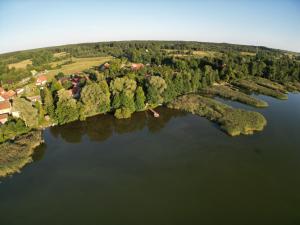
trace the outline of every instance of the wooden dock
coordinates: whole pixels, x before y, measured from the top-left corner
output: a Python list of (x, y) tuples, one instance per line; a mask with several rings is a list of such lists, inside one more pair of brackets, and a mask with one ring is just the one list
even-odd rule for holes
[(154, 110), (150, 108), (149, 110), (152, 112), (154, 117), (157, 118), (160, 116), (159, 113)]

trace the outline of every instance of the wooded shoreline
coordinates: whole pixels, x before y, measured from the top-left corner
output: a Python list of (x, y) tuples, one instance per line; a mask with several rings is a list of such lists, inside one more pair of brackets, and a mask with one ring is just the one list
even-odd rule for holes
[[(153, 108), (161, 105), (194, 113), (204, 117), (219, 124), (221, 129), (231, 136), (235, 136), (260, 131), (266, 126), (267, 122), (263, 115), (257, 112), (236, 109), (218, 101), (213, 98), (218, 97), (243, 103), (258, 108), (268, 107), (268, 103), (254, 97), (251, 93), (256, 93), (269, 96), (281, 100), (287, 100), (287, 92), (300, 92), (300, 59), (299, 54), (263, 47), (193, 42), (129, 41), (125, 42), (92, 43), (88, 44), (70, 45), (11, 53), (0, 55), (0, 113), (1, 117), (0, 136), (0, 142), (4, 142), (1, 146), (11, 145), (17, 147), (23, 136), (27, 140), (26, 133), (51, 126), (61, 125), (80, 120), (83, 121), (92, 116), (109, 113), (120, 119), (130, 118), (133, 113)], [(3, 166), (9, 159), (10, 152), (0, 149)], [(23, 162), (29, 161), (31, 150), (25, 150), (28, 154)], [(26, 61), (25, 67), (20, 68), (22, 60)], [(10, 154), (17, 156), (20, 152), (16, 151)], [(17, 69), (12, 65), (18, 65)]]

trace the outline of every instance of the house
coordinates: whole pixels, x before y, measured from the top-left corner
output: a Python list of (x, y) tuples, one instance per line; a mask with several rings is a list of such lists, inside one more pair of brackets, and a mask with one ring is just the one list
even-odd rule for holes
[(6, 101), (5, 100), (5, 98), (0, 95), (0, 102)]
[(38, 86), (42, 86), (46, 84), (47, 82), (47, 77), (43, 75), (42, 75), (38, 77), (36, 81), (36, 85)]
[(6, 101), (10, 100), (11, 99), (16, 96), (16, 92), (12, 91), (14, 90), (10, 90), (7, 92), (5, 92), (1, 94), (1, 97)]
[(1, 86), (0, 89), (0, 94), (3, 94), (5, 91)]
[(0, 115), (6, 114), (10, 114), (11, 112), (11, 105), (9, 101), (2, 101), (4, 102), (0, 102)]
[(7, 92), (6, 93), (9, 98), (10, 99), (11, 99), (16, 96), (16, 92), (12, 90), (10, 90)]
[(35, 95), (37, 96), (26, 97), (27, 99), (33, 103), (38, 102), (42, 103), (41, 102), (41, 96), (39, 95)]
[(16, 89), (16, 94), (19, 96), (23, 94), (24, 92), (24, 88), (18, 88), (20, 89)]
[(140, 63), (132, 63), (131, 66), (131, 70), (136, 71), (142, 69), (144, 66), (144, 64)]
[(5, 124), (8, 120), (8, 114), (3, 114), (1, 115), (0, 116), (0, 122), (1, 124)]

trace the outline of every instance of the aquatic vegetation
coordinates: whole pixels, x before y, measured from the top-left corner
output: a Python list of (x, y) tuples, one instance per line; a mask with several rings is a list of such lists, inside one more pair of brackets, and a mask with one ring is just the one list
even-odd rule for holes
[(243, 88), (247, 90), (256, 92), (261, 94), (270, 96), (281, 100), (285, 100), (288, 99), (288, 96), (280, 91), (278, 90), (271, 89), (257, 84), (257, 83), (251, 80), (248, 80), (244, 79), (242, 80), (237, 80), (232, 82), (232, 84), (241, 88)]
[(268, 79), (260, 77), (253, 77), (252, 80), (259, 85), (268, 88), (275, 90), (277, 90), (281, 92), (286, 94), (288, 93), (284, 86), (278, 83), (272, 81)]
[(248, 111), (240, 109), (229, 109), (218, 122), (221, 124), (221, 128), (226, 131), (226, 132), (232, 136), (236, 136), (242, 134), (253, 134), (254, 131), (259, 131), (263, 130), (263, 129), (267, 123), (267, 122), (263, 115), (257, 112), (252, 111)]
[(215, 95), (220, 97), (243, 103), (249, 105), (256, 107), (267, 107), (268, 105), (268, 103), (262, 100), (258, 99), (255, 98), (237, 90), (235, 90), (227, 86), (221, 85), (217, 85), (219, 86), (213, 86), (205, 88), (202, 89), (202, 93)]
[(210, 120), (216, 122), (220, 125), (221, 129), (231, 136), (236, 136), (242, 134), (251, 134), (255, 131), (261, 131), (266, 126), (267, 122), (263, 115), (257, 112), (242, 110), (244, 109), (235, 109), (227, 105), (210, 98), (209, 98), (194, 94), (189, 94), (180, 97), (168, 104), (169, 108), (177, 109), (186, 111), (205, 117)]
[(300, 83), (298, 82), (285, 82), (284, 84), (287, 90), (291, 92), (300, 92)]
[(32, 131), (28, 133), (19, 137), (12, 142), (5, 142), (0, 145), (0, 177), (2, 177), (18, 172), (28, 163), (32, 162), (32, 156), (34, 149), (42, 143), (42, 138), (41, 131)]

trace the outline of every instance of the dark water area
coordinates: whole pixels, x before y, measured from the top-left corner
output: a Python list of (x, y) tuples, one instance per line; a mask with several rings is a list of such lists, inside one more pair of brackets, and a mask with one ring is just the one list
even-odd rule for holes
[(64, 126), (47, 129), (44, 133), (45, 144), (39, 147), (34, 157), (34, 162), (26, 166), (21, 173), (1, 180), (0, 187), (0, 225), (61, 225), (93, 225), (97, 224), (112, 225), (200, 225), (296, 225), (300, 223), (300, 95), (290, 94), (288, 101), (282, 101), (263, 96), (257, 96), (269, 103), (269, 107), (264, 109), (255, 109), (236, 102), (223, 101), (231, 105), (261, 112), (267, 118), (268, 124), (264, 131), (248, 136), (230, 137), (219, 130), (218, 126), (203, 118), (186, 113), (164, 108), (158, 110), (161, 116), (157, 119), (147, 112), (138, 113), (128, 120), (117, 120), (109, 115), (94, 117), (85, 122), (77, 122)]

